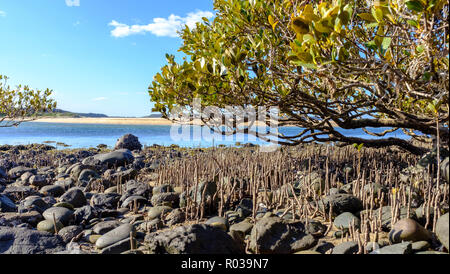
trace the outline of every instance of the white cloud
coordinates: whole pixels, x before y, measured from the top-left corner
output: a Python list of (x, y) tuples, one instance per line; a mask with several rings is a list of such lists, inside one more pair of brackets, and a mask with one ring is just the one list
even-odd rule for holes
[(6, 12), (5, 12), (1, 10), (0, 11), (0, 17), (6, 17)]
[(74, 25), (75, 27), (81, 24), (81, 22), (79, 21), (75, 21), (77, 22), (73, 23), (73, 27)]
[(106, 97), (100, 97), (92, 99), (92, 101), (104, 101), (109, 99)]
[(66, 5), (70, 7), (74, 6), (78, 6), (76, 7), (80, 6), (80, 0), (65, 0)]
[(182, 17), (172, 14), (167, 18), (154, 18), (152, 23), (145, 25), (134, 25), (130, 26), (126, 24), (120, 23), (113, 19), (109, 26), (115, 27), (111, 32), (112, 36), (117, 38), (122, 37), (138, 34), (144, 34), (148, 32), (160, 37), (178, 37), (177, 31), (179, 31), (186, 25), (191, 29), (195, 28), (197, 22), (201, 22), (203, 17), (210, 19), (215, 16), (212, 12), (206, 11), (196, 11), (198, 12), (188, 13), (186, 17)]

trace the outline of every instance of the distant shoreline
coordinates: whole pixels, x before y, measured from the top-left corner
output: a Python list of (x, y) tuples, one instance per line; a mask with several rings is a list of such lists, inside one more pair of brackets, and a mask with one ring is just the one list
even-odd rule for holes
[(122, 125), (172, 125), (173, 123), (167, 119), (159, 118), (101, 118), (40, 118), (32, 122), (47, 123), (54, 123), (75, 124), (99, 124)]
[[(163, 118), (109, 118), (90, 118), (84, 117), (82, 118), (40, 118), (32, 122), (47, 123), (52, 123), (75, 124), (94, 124), (117, 125), (161, 125), (170, 126), (176, 124), (175, 123)], [(199, 120), (195, 120), (192, 125), (202, 125), (202, 122)], [(264, 125), (257, 121), (254, 126)]]

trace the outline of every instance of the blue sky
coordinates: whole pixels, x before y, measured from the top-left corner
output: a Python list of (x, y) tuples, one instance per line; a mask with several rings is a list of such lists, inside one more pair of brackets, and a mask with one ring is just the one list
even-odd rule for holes
[(182, 42), (176, 35), (176, 30), (185, 24), (193, 25), (203, 16), (213, 18), (213, 0), (167, 0), (163, 1), (151, 0), (0, 0), (0, 74), (9, 76), (9, 85), (25, 84), (38, 89), (52, 89), (59, 108), (76, 112), (89, 112), (104, 113), (111, 116), (142, 116), (150, 114), (152, 106), (147, 90), (154, 76), (165, 63), (165, 53), (176, 54)]

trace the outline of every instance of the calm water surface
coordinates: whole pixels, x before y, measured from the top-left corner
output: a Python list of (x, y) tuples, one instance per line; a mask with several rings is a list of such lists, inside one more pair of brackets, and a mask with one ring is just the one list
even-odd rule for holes
[[(187, 130), (183, 136), (182, 132), (181, 128), (175, 136), (177, 138), (171, 138), (171, 126), (151, 125), (110, 125), (74, 124), (42, 123), (30, 122), (21, 124), (19, 127), (7, 128), (0, 128), (0, 145), (6, 144), (13, 145), (39, 143), (50, 141), (65, 143), (72, 148), (82, 148), (95, 147), (99, 144), (107, 144), (110, 148), (114, 146), (118, 138), (126, 134), (130, 133), (138, 137), (141, 143), (149, 146), (155, 144), (169, 146), (167, 145), (175, 144), (185, 147), (208, 147), (219, 144), (228, 145), (233, 145), (238, 141), (242, 143), (267, 144), (255, 137), (242, 134), (231, 137), (225, 137), (217, 135), (212, 135), (206, 127), (202, 128), (198, 126), (189, 126), (190, 134)], [(296, 135), (301, 129), (293, 127), (279, 128), (280, 132), (287, 135)], [(356, 137), (365, 135), (362, 130), (339, 130), (343, 133), (349, 134)], [(388, 136), (406, 138), (406, 137), (400, 130)], [(381, 132), (385, 129), (377, 129), (376, 132)], [(194, 134), (194, 132), (203, 132), (200, 134)]]

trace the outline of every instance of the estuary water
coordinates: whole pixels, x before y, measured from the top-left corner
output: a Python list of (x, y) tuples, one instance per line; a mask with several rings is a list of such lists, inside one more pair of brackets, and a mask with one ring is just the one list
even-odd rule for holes
[[(25, 145), (35, 143), (42, 143), (50, 141), (50, 145), (57, 146), (57, 148), (64, 148), (61, 144), (59, 146), (55, 143), (63, 143), (73, 148), (84, 148), (95, 147), (100, 144), (104, 144), (110, 147), (114, 147), (117, 139), (124, 135), (129, 133), (138, 137), (143, 146), (150, 146), (154, 144), (166, 146), (176, 144), (182, 147), (210, 147), (216, 145), (221, 145), (234, 146), (236, 142), (245, 143), (250, 143), (263, 145), (268, 143), (250, 135), (244, 134), (240, 134), (233, 136), (224, 136), (216, 134), (212, 134), (208, 128), (197, 126), (190, 126), (183, 128), (173, 128), (168, 125), (115, 125), (93, 124), (77, 124), (45, 123), (30, 122), (21, 124), (17, 127), (5, 128), (0, 128), (0, 145)], [(283, 127), (279, 129), (280, 133), (287, 135), (294, 135), (299, 133), (301, 129), (293, 127)], [(361, 130), (339, 130), (340, 132), (354, 136), (368, 136)], [(401, 131), (397, 131), (386, 136), (391, 137), (408, 138)], [(381, 132), (385, 129), (376, 129), (375, 132)]]

